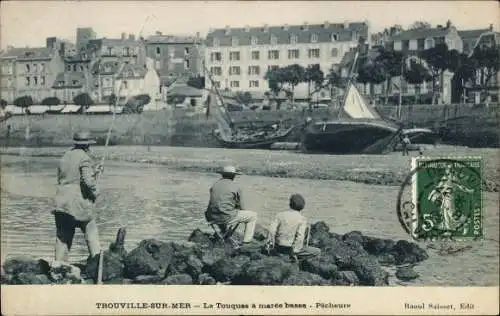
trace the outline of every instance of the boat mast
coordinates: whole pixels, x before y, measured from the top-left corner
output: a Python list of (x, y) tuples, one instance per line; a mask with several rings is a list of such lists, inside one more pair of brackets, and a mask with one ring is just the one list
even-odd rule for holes
[(342, 105), (338, 113), (338, 119), (340, 119), (342, 114), (342, 110), (345, 104), (347, 96), (350, 86), (352, 83), (354, 76), (354, 70), (358, 59), (360, 47), (358, 45), (358, 49), (357, 47), (355, 55), (348, 77), (349, 78), (348, 80), (342, 101)]

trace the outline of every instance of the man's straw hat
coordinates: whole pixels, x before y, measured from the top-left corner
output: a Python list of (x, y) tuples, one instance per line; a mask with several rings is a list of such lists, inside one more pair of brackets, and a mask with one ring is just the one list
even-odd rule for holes
[(77, 145), (86, 145), (95, 144), (96, 142), (91, 136), (90, 132), (86, 131), (79, 131), (81, 132), (76, 132), (73, 137), (74, 144)]
[(223, 174), (228, 174), (241, 175), (241, 173), (236, 171), (236, 168), (233, 166), (226, 166), (220, 171), (218, 171), (218, 173)]

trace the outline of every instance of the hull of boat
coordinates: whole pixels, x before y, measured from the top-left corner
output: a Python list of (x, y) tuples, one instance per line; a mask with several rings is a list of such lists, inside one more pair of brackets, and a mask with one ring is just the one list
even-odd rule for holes
[(381, 154), (387, 151), (387, 149), (394, 141), (398, 134), (399, 128), (382, 123), (366, 122), (346, 122), (338, 121), (334, 122), (317, 123), (310, 126), (305, 130), (302, 141), (304, 150), (308, 152), (315, 152), (337, 154)]
[(217, 141), (225, 148), (248, 149), (270, 149), (273, 144), (277, 142), (281, 142), (287, 139), (288, 134), (285, 135), (267, 139), (260, 140), (244, 141), (227, 141), (223, 140), (219, 137), (216, 136)]

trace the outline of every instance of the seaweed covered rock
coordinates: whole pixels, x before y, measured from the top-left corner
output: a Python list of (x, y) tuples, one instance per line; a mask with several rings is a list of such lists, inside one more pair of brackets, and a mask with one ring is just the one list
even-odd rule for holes
[(132, 279), (140, 275), (154, 275), (159, 273), (169, 265), (174, 253), (174, 247), (169, 243), (161, 242), (155, 239), (148, 239), (140, 242), (137, 248), (133, 249), (124, 259), (124, 277)]
[(361, 255), (352, 258), (352, 263), (349, 269), (355, 272), (358, 278), (361, 285), (375, 286), (379, 286), (388, 285), (388, 274), (383, 270), (375, 257), (367, 255)]
[(82, 277), (80, 268), (76, 266), (62, 263), (54, 263), (51, 267), (48, 273), (48, 276), (52, 283), (63, 284), (80, 284), (84, 282)]
[(281, 257), (268, 257), (263, 259), (247, 262), (242, 268), (242, 272), (234, 279), (232, 284), (247, 285), (275, 285), (282, 284), (285, 279), (293, 273), (299, 271), (298, 266), (280, 258)]
[(175, 274), (169, 276), (162, 281), (162, 284), (171, 285), (189, 285), (193, 284), (193, 280), (190, 275), (186, 274)]
[[(121, 253), (117, 253), (108, 251), (103, 251), (103, 262), (102, 281), (106, 281), (122, 277), (124, 269), (123, 259)], [(95, 256), (88, 259), (85, 272), (88, 277), (96, 280), (98, 272), (98, 267), (100, 254)]]
[(218, 282), (209, 274), (207, 273), (203, 273), (198, 277), (198, 281), (197, 284), (204, 285), (214, 285)]
[(338, 272), (338, 268), (335, 264), (335, 258), (327, 254), (323, 253), (319, 257), (307, 259), (301, 262), (301, 270), (315, 274), (316, 274), (326, 279), (331, 279), (335, 278)]
[(334, 280), (332, 280), (332, 284), (337, 285), (344, 285), (342, 286), (349, 285), (358, 285), (360, 284), (359, 279), (357, 275), (354, 271), (350, 271), (346, 270), (347, 271), (340, 271), (336, 276)]
[(395, 276), (400, 280), (404, 281), (408, 281), (413, 280), (419, 277), (419, 274), (414, 270), (412, 266), (406, 266), (404, 267), (398, 267), (397, 272), (396, 270)]
[(193, 280), (197, 280), (201, 273), (202, 275), (203, 263), (195, 254), (191, 253), (176, 253), (167, 268), (165, 273), (165, 277), (172, 275), (185, 274), (189, 275)]
[(216, 281), (221, 282), (231, 282), (234, 278), (242, 273), (243, 266), (251, 260), (250, 257), (241, 255), (240, 256), (224, 258), (220, 259), (211, 266), (207, 267), (207, 271)]
[(297, 271), (288, 276), (283, 282), (283, 285), (295, 285), (299, 286), (312, 285), (330, 285), (329, 281), (316, 274), (304, 271)]
[(46, 261), (42, 259), (35, 260), (31, 258), (25, 257), (14, 257), (6, 260), (3, 265), (3, 269), (5, 274), (31, 273), (36, 274), (47, 274), (50, 269), (50, 264)]
[(393, 249), (396, 243), (395, 240), (378, 238), (368, 237), (365, 241), (363, 245), (365, 250), (370, 254), (378, 256), (383, 254), (390, 253)]
[(14, 274), (11, 280), (10, 280), (9, 284), (15, 285), (44, 284), (48, 284), (52, 283), (48, 276), (44, 274), (36, 274), (32, 272), (20, 272), (15, 274)]
[(412, 242), (409, 242), (405, 240), (399, 240), (394, 246), (391, 251), (395, 259), (397, 265), (406, 264), (411, 264), (426, 260), (429, 257), (427, 252), (416, 244)]
[(189, 242), (191, 242), (202, 245), (209, 246), (213, 246), (214, 242), (211, 234), (204, 232), (203, 232), (199, 229), (195, 229), (191, 234), (188, 239)]
[(343, 241), (348, 242), (358, 243), (361, 245), (363, 245), (365, 238), (361, 232), (357, 231), (351, 231), (353, 232), (346, 233), (342, 238)]

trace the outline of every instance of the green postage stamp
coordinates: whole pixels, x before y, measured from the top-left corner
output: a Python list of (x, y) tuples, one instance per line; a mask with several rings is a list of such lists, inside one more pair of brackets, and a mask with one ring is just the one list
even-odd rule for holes
[(412, 162), (413, 177), (412, 182), (412, 204), (414, 205), (412, 217), (412, 237), (421, 240), (452, 239), (458, 240), (471, 239), (479, 239), (483, 237), (483, 223), (484, 219), (482, 197), (482, 159), (478, 157), (441, 158), (429, 157), (413, 157)]

